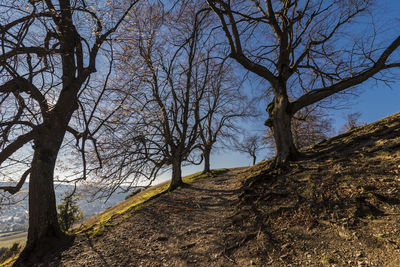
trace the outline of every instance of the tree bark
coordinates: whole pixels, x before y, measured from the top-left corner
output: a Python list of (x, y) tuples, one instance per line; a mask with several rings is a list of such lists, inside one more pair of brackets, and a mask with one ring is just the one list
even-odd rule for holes
[(256, 156), (253, 156), (253, 167), (256, 163)]
[(209, 148), (205, 148), (203, 152), (204, 160), (204, 168), (203, 173), (211, 172), (210, 171), (210, 157), (211, 149)]
[(270, 117), (265, 124), (271, 128), (274, 136), (277, 154), (275, 160), (276, 168), (285, 164), (290, 160), (295, 160), (298, 156), (298, 152), (295, 146), (292, 134), (291, 127), (292, 114), (288, 110), (288, 106), (289, 104), (287, 96), (279, 96), (274, 98), (273, 107), (268, 110)]
[(182, 180), (181, 164), (182, 162), (181, 158), (179, 156), (175, 156), (172, 160), (172, 176), (170, 185), (168, 190), (171, 191), (175, 189), (184, 184)]
[(60, 230), (57, 218), (56, 202), (53, 179), (56, 160), (65, 132), (61, 129), (54, 129), (54, 127), (43, 128), (43, 129), (35, 140), (34, 149), (35, 147), (31, 168), (31, 172), (29, 182), (29, 226), (27, 243), (25, 248), (18, 260), (13, 266), (25, 266), (40, 262), (43, 256), (53, 249), (57, 247), (66, 240), (67, 235)]

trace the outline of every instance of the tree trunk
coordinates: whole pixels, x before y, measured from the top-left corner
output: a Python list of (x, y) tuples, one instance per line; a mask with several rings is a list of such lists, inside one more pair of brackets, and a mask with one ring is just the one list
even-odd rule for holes
[(40, 132), (39, 136), (35, 141), (35, 149), (31, 167), (31, 172), (29, 182), (29, 224), (27, 244), (23, 252), (14, 266), (28, 266), (35, 263), (40, 263), (44, 255), (48, 254), (52, 250), (58, 247), (67, 240), (67, 236), (60, 230), (57, 218), (56, 201), (53, 180), (54, 170), (57, 157), (65, 132), (61, 129), (49, 128)]
[(273, 132), (276, 148), (276, 155), (275, 164), (277, 167), (285, 164), (287, 161), (297, 159), (298, 153), (294, 143), (291, 129), (291, 125), (292, 115), (288, 111), (288, 107), (287, 109), (289, 103), (287, 97), (283, 96), (279, 97), (275, 97), (274, 101), (274, 105), (270, 113), (270, 118), (267, 122), (267, 125), (271, 127)]
[(183, 185), (182, 177), (181, 166), (182, 161), (180, 157), (178, 156), (177, 156), (173, 158), (172, 163), (172, 177), (170, 185), (168, 190), (171, 191), (177, 188), (182, 185)]
[(204, 168), (203, 173), (207, 173), (210, 172), (210, 157), (211, 149), (207, 148), (205, 148), (203, 152), (204, 160)]
[(253, 156), (253, 167), (256, 163), (256, 156)]

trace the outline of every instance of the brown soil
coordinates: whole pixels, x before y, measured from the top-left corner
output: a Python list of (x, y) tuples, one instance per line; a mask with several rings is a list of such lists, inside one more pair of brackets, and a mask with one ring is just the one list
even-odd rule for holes
[(213, 178), (196, 182), (188, 186), (161, 196), (123, 214), (112, 218), (106, 231), (94, 237), (78, 235), (71, 247), (57, 255), (50, 255), (44, 266), (336, 266), (400, 266), (400, 113), (373, 124), (358, 128), (340, 136), (329, 139), (303, 151), (303, 158), (282, 169), (270, 169), (271, 161), (266, 161), (247, 169), (232, 169)]
[(229, 234), (232, 230), (231, 224), (237, 202), (239, 184), (235, 178), (239, 170), (234, 169), (207, 180), (203, 180), (162, 196), (145, 204), (138, 211), (131, 211), (119, 217), (112, 219), (111, 226), (100, 236), (93, 237), (77, 236), (72, 247), (51, 259), (46, 265), (55, 266), (63, 265), (68, 266), (231, 266), (233, 263), (226, 252)]
[(288, 165), (286, 169), (272, 170), (268, 169), (269, 162), (264, 162), (242, 174), (245, 180), (241, 197), (241, 213), (247, 214), (246, 227), (259, 228), (259, 238), (252, 239), (243, 247), (236, 250), (234, 254), (246, 253), (248, 249), (259, 250), (259, 254), (254, 260), (261, 266), (400, 266), (400, 113), (372, 124), (358, 128), (339, 136), (332, 138), (310, 148), (303, 152), (303, 159)]

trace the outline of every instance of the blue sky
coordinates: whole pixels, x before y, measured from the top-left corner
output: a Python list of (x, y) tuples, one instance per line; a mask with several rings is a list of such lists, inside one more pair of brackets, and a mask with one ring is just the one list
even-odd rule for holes
[[(361, 112), (361, 116), (360, 121), (368, 123), (378, 120), (395, 113), (400, 112), (400, 71), (393, 72), (393, 76), (399, 77), (397, 81), (392, 83), (390, 88), (381, 83), (376, 84), (371, 80), (359, 86), (358, 92), (359, 96), (351, 98), (349, 108), (336, 110), (329, 110), (330, 115), (334, 121), (334, 127), (338, 130), (344, 123), (344, 115), (355, 112)], [(211, 157), (211, 168), (226, 168), (244, 166), (249, 166), (252, 161), (250, 157), (246, 155), (226, 150), (222, 150), (213, 153)], [(375, 0), (377, 6), (375, 18), (378, 23), (385, 25), (385, 21), (395, 18), (400, 22), (400, 0)], [(267, 128), (263, 125), (263, 121), (267, 118), (267, 114), (264, 112), (262, 117), (258, 123), (254, 123), (248, 131), (257, 132), (263, 131)], [(198, 166), (183, 167), (183, 175), (185, 175), (202, 170), (203, 166)], [(386, 24), (387, 32), (394, 36), (387, 36), (393, 38), (396, 34), (400, 33), (400, 28), (394, 28), (390, 29), (390, 23)], [(268, 151), (259, 154), (257, 161), (263, 160), (268, 157)], [(160, 177), (159, 181), (170, 179), (170, 174), (166, 173)]]
[[(398, 112), (400, 112), (400, 70), (392, 71), (392, 77), (396, 79), (390, 84), (390, 88), (381, 83), (376, 84), (373, 80), (370, 79), (359, 87), (359, 96), (352, 99), (349, 109), (332, 111), (332, 116), (335, 121), (335, 125), (337, 128), (344, 124), (343, 114), (355, 112), (359, 112), (362, 114), (360, 120), (367, 123), (370, 123)], [(374, 20), (383, 25), (388, 20), (394, 20), (400, 21), (400, 1), (386, 0), (375, 1), (375, 4), (378, 8)], [(389, 22), (386, 30), (388, 30), (389, 36), (393, 38), (400, 33), (399, 25), (394, 25)], [(399, 51), (396, 55), (400, 55)]]
[[(360, 122), (370, 123), (391, 115), (400, 111), (400, 77), (400, 70), (392, 71), (393, 81), (390, 88), (381, 82), (376, 83), (374, 80), (369, 80), (358, 87), (357, 94), (359, 96), (350, 97), (347, 108), (327, 110), (333, 120), (333, 124), (337, 131), (345, 123), (344, 115), (355, 112), (361, 112)], [(377, 7), (374, 11), (374, 18), (377, 24), (385, 25), (387, 33), (393, 38), (400, 33), (400, 29), (396, 27), (391, 27), (391, 23), (386, 23), (387, 20), (400, 19), (400, 1), (386, 0), (380, 0), (375, 2)], [(220, 151), (213, 154), (211, 160), (211, 168), (226, 168), (242, 166), (250, 166), (251, 160), (247, 155), (229, 151)], [(183, 168), (183, 175), (185, 175), (202, 170), (202, 165), (198, 166), (192, 166)], [(259, 131), (265, 129), (261, 121), (260, 125), (254, 125), (250, 131)], [(268, 151), (259, 154), (257, 161), (265, 159), (268, 155)], [(159, 180), (164, 180), (169, 179), (169, 174), (165, 173)], [(265, 118), (268, 116), (265, 113)]]
[(370, 123), (378, 120), (398, 112), (400, 112), (400, 81), (393, 84), (392, 88), (389, 88), (382, 85), (371, 88), (368, 88), (368, 81), (366, 84), (360, 87), (362, 92), (361, 91), (360, 95), (352, 100), (352, 105), (350, 105), (349, 109), (332, 111), (332, 117), (334, 118), (336, 127), (340, 127), (344, 123), (343, 114), (355, 112), (360, 112), (361, 116), (360, 121), (363, 122)]
[[(374, 81), (368, 81), (359, 87), (359, 95), (350, 99), (348, 108), (333, 110), (329, 110), (329, 114), (333, 120), (334, 127), (336, 128), (336, 134), (345, 121), (343, 117), (347, 114), (355, 112), (360, 112), (361, 114), (360, 122), (370, 123), (376, 121), (400, 111), (400, 80), (393, 83), (390, 88), (380, 84), (376, 86)], [(228, 168), (246, 166), (250, 166), (252, 163), (252, 159), (247, 155), (236, 152), (225, 150), (221, 150), (212, 154), (211, 159), (211, 168)], [(198, 166), (189, 166), (183, 168), (183, 175), (187, 175), (202, 170), (203, 165)], [(258, 157), (257, 162), (263, 160), (268, 157), (268, 151), (263, 151)], [(255, 122), (252, 131), (256, 132), (267, 128), (263, 125), (257, 125)], [(169, 173), (164, 173), (159, 179), (159, 181), (163, 181), (168, 180), (170, 175)], [(400, 70), (397, 73), (400, 78)]]

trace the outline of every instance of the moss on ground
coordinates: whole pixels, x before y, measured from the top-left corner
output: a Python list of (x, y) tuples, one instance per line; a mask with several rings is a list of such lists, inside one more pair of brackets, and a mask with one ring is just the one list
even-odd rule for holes
[(13, 265), (13, 264), (18, 258), (23, 248), (24, 247), (20, 245), (22, 244), (16, 242), (1, 255), (0, 258), (1, 264), (0, 262), (0, 267), (8, 267)]
[(17, 255), (12, 257), (5, 260), (4, 262), (0, 263), (0, 267), (8, 267), (12, 266), (14, 262), (18, 259), (19, 255), (19, 254)]

